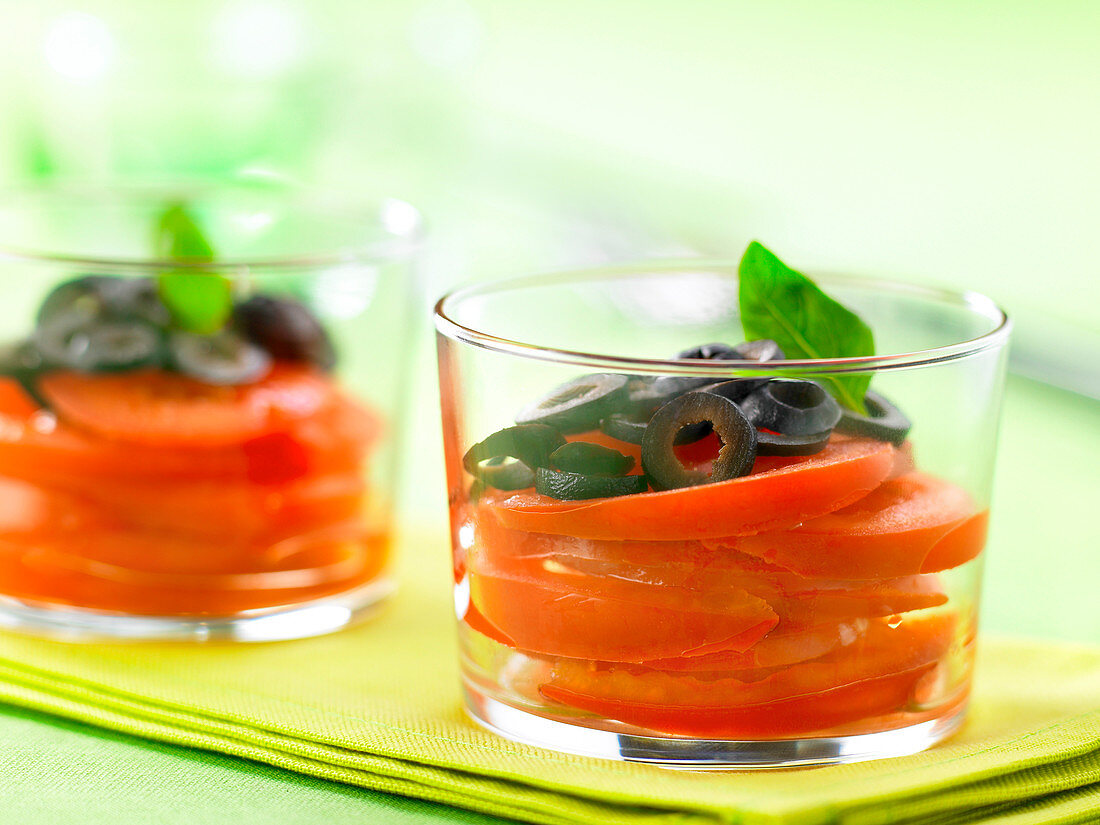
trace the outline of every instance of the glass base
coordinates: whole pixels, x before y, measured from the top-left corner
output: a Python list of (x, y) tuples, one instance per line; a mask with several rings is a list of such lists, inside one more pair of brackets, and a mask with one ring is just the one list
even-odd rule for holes
[(310, 601), (246, 611), (230, 616), (143, 616), (26, 601), (0, 595), (0, 628), (67, 641), (120, 640), (131, 641), (213, 641), (264, 642), (297, 639), (326, 634), (342, 629), (368, 616), (395, 588), (391, 579), (382, 578), (349, 591)]
[(668, 768), (708, 770), (810, 766), (853, 762), (910, 755), (926, 749), (956, 732), (964, 718), (967, 703), (961, 702), (943, 717), (902, 728), (871, 734), (799, 739), (740, 741), (651, 736), (615, 732), (556, 721), (510, 706), (486, 695), (468, 683), (464, 687), (467, 710), (476, 722), (496, 734), (516, 742), (583, 756), (653, 764)]

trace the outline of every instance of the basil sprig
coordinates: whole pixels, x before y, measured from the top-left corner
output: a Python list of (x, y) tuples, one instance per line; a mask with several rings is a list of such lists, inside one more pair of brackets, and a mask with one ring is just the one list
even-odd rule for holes
[[(809, 278), (785, 265), (776, 255), (755, 240), (746, 249), (739, 266), (739, 298), (742, 323), (747, 340), (771, 339), (777, 342), (790, 359), (814, 359), (870, 356), (874, 354), (874, 341), (871, 329), (854, 313), (827, 295)], [(871, 374), (815, 376), (843, 405), (862, 414), (866, 413), (865, 398), (871, 379)]]
[[(172, 314), (174, 323), (185, 331), (200, 334), (210, 334), (223, 328), (232, 311), (232, 291), (230, 281), (219, 274), (202, 270), (172, 269), (160, 273), (157, 280), (159, 295)], [(183, 203), (167, 206), (157, 223), (154, 242), (156, 256), (161, 259), (192, 263), (211, 263), (215, 257), (212, 246), (195, 219)]]

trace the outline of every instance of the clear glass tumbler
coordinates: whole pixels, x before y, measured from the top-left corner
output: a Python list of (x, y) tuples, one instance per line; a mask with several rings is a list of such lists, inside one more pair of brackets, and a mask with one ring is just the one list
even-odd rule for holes
[[(736, 263), (690, 260), (654, 262), (509, 280), (452, 291), (437, 303), (438, 354), (463, 676), (468, 710), (479, 723), (509, 738), (572, 753), (701, 768), (821, 764), (918, 752), (948, 735), (961, 724), (971, 680), (981, 573), (1009, 325), (1005, 314), (985, 296), (873, 280), (821, 276), (816, 282), (874, 329), (879, 356), (841, 359), (770, 360), (758, 349), (681, 352), (710, 342), (741, 343)], [(867, 416), (841, 411), (822, 389), (855, 375), (871, 376)], [(830, 410), (836, 414), (795, 438), (787, 424)], [(699, 479), (734, 460), (749, 463), (731, 480)], [(730, 402), (743, 412), (726, 420)]]
[(270, 640), (316, 635), (345, 626), (387, 593), (396, 438), (404, 394), (412, 258), (420, 223), (415, 209), (401, 202), (353, 203), (286, 186), (257, 182), (240, 184), (49, 188), (9, 192), (0, 199), (0, 277), (5, 285), (0, 360), (0, 624), (67, 637)]

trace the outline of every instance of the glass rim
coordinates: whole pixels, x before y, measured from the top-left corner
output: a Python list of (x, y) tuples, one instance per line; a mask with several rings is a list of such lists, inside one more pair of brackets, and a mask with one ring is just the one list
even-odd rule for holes
[[(269, 256), (225, 257), (209, 262), (184, 261), (145, 256), (84, 255), (22, 247), (0, 239), (0, 261), (62, 265), (95, 270), (141, 271), (167, 269), (201, 271), (268, 269), (300, 269), (358, 263), (380, 263), (409, 257), (424, 238), (424, 219), (422, 213), (411, 203), (396, 197), (363, 198), (344, 191), (298, 184), (273, 177), (214, 180), (188, 178), (144, 179), (114, 183), (93, 181), (67, 180), (42, 184), (0, 186), (0, 211), (19, 208), (20, 202), (35, 198), (59, 199), (68, 196), (115, 198), (134, 201), (143, 196), (157, 195), (167, 200), (238, 191), (270, 192), (272, 197), (293, 203), (304, 202), (307, 197), (319, 197), (338, 214), (346, 216), (364, 215), (364, 225), (378, 231), (380, 237), (344, 247), (331, 253)], [(394, 212), (387, 225), (386, 211)]]
[[(435, 330), (445, 337), (475, 347), (532, 360), (649, 374), (720, 376), (734, 370), (762, 370), (761, 362), (744, 360), (656, 359), (613, 355), (537, 345), (495, 335), (490, 332), (462, 324), (455, 319), (453, 309), (468, 300), (510, 290), (580, 280), (667, 273), (687, 268), (695, 271), (736, 270), (740, 261), (732, 259), (696, 258), (664, 258), (585, 268), (574, 268), (517, 276), (459, 286), (443, 294), (434, 305)], [(993, 329), (973, 338), (924, 350), (868, 356), (772, 361), (766, 363), (768, 373), (798, 371), (841, 373), (901, 369), (946, 363), (1005, 345), (1012, 327), (1010, 316), (991, 298), (979, 292), (922, 285), (885, 278), (814, 272), (814, 279), (820, 283), (867, 288), (889, 293), (925, 298), (936, 303), (961, 307), (990, 320)]]

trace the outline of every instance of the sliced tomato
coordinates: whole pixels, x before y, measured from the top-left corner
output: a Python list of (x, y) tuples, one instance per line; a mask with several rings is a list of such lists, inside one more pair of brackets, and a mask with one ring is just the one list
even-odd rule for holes
[(912, 472), (887, 481), (856, 503), (809, 521), (793, 529), (737, 538), (730, 544), (737, 549), (804, 576), (849, 579), (877, 579), (911, 575), (954, 567), (978, 556), (984, 544), (986, 514), (977, 512), (970, 497), (962, 488), (922, 473)]
[(858, 640), (819, 659), (767, 671), (688, 673), (560, 659), (555, 663), (550, 680), (539, 689), (547, 699), (633, 725), (672, 734), (737, 737), (804, 734), (906, 709), (922, 676), (934, 667), (950, 648), (956, 624), (952, 614), (907, 617), (898, 624), (875, 620)]
[(184, 479), (227, 479), (248, 480), (260, 484), (279, 484), (305, 475), (356, 471), (381, 429), (379, 415), (337, 392), (333, 402), (315, 414), (278, 430), (254, 437), (237, 444), (210, 446), (155, 446), (110, 440), (56, 419), (51, 413), (35, 408), (18, 418), (11, 408), (0, 409), (0, 474), (24, 478), (38, 483), (54, 484), (75, 478)]
[(377, 577), (385, 566), (389, 550), (388, 536), (351, 523), (293, 537), (293, 546), (252, 546), (249, 553), (210, 542), (195, 542), (132, 530), (91, 531), (29, 542), (0, 536), (0, 593), (53, 604), (74, 604), (80, 607), (152, 615), (229, 615), (245, 610), (302, 601), (344, 590)]
[(878, 732), (890, 728), (879, 721), (884, 717), (896, 717), (895, 727), (912, 725), (936, 714), (913, 715), (905, 713), (922, 678), (936, 666), (929, 664), (911, 670), (857, 682), (815, 694), (748, 707), (674, 707), (591, 695), (552, 683), (541, 686), (540, 692), (547, 700), (646, 730), (664, 734), (705, 738), (746, 740)]
[(598, 539), (637, 540), (678, 540), (753, 534), (765, 530), (785, 529), (853, 503), (878, 486), (891, 470), (895, 451), (891, 445), (871, 440), (851, 440), (828, 445), (822, 452), (790, 465), (736, 479), (680, 489), (579, 502), (563, 502), (529, 491), (513, 494), (490, 491), (481, 499), (503, 526), (526, 531)]
[(97, 510), (76, 497), (56, 491), (50, 491), (18, 479), (0, 477), (0, 535), (30, 540), (37, 536), (56, 535), (58, 531), (71, 530), (81, 531), (108, 523)]
[(27, 419), (40, 409), (39, 405), (29, 396), (21, 384), (12, 378), (0, 377), (0, 416), (6, 416), (22, 421)]
[(741, 671), (757, 669), (772, 669), (823, 657), (839, 647), (850, 645), (862, 636), (868, 625), (868, 620), (857, 619), (847, 622), (819, 625), (806, 628), (796, 627), (789, 629), (782, 622), (748, 650), (743, 651), (727, 650), (699, 655), (645, 661), (645, 666), (659, 671)]
[(481, 616), (520, 649), (546, 655), (633, 662), (681, 655), (713, 644), (726, 649), (746, 650), (775, 625), (778, 619), (765, 602), (743, 591), (728, 592), (723, 611), (693, 611), (590, 595), (582, 592), (567, 592), (535, 582), (469, 572), (471, 602)]
[(276, 537), (356, 518), (361, 515), (364, 505), (365, 484), (356, 472), (299, 479), (278, 486), (216, 480), (163, 481), (155, 485), (139, 480), (72, 477), (63, 489), (90, 505), (118, 524), (192, 538), (202, 538), (229, 543)]
[(485, 575), (522, 581), (564, 594), (575, 594), (655, 606), (674, 611), (723, 613), (730, 593), (747, 592), (767, 602), (787, 625), (802, 628), (863, 618), (888, 615), (941, 605), (947, 600), (937, 577), (929, 575), (867, 581), (826, 580), (803, 577), (724, 547), (721, 540), (696, 542), (614, 542), (510, 531), (489, 517), (470, 524), (471, 548), (466, 567), (472, 576)]
[(814, 589), (811, 580), (801, 579), (799, 585), (802, 589), (775, 594), (762, 588), (753, 591), (766, 599), (787, 626), (807, 628), (821, 623), (888, 616), (940, 606), (947, 602), (948, 598), (938, 577), (931, 574), (878, 580), (817, 580), (821, 586)]
[(206, 447), (238, 443), (279, 429), (313, 415), (333, 400), (333, 385), (323, 374), (304, 366), (280, 363), (262, 380), (254, 384), (237, 386), (213, 386), (178, 374), (149, 369), (110, 374), (87, 374), (61, 371), (42, 376), (38, 386), (60, 418), (94, 434), (117, 441), (155, 446)]

